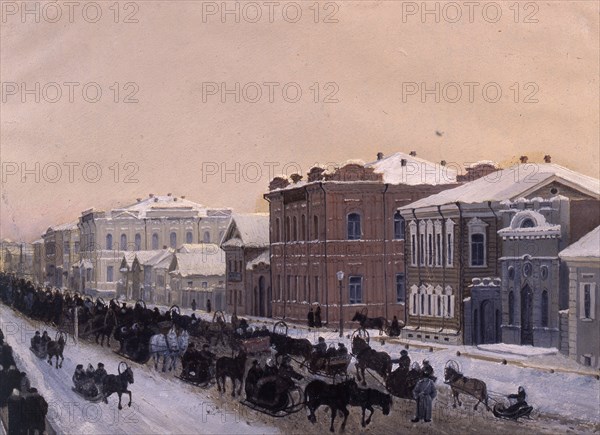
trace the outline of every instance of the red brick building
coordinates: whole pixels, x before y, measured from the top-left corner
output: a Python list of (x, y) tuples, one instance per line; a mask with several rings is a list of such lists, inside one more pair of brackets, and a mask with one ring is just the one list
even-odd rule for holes
[(311, 304), (321, 304), (323, 323), (339, 322), (340, 311), (340, 284), (335, 276), (338, 271), (344, 271), (341, 287), (343, 318), (347, 324), (356, 311), (368, 308), (368, 316), (384, 316), (391, 320), (394, 315), (404, 320), (406, 293), (404, 262), (404, 220), (398, 212), (399, 207), (457, 185), (456, 170), (418, 158), (412, 154), (396, 153), (386, 158), (379, 152), (376, 161), (366, 164), (359, 162), (349, 162), (330, 171), (315, 166), (310, 170), (305, 181), (296, 173), (289, 178), (277, 177), (270, 182), (270, 191), (264, 195), (270, 206), (270, 247), (271, 277), (273, 290), (272, 315), (278, 317), (305, 320)]

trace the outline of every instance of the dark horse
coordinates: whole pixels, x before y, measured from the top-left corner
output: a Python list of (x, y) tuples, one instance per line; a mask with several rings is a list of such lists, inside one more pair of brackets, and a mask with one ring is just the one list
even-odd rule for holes
[(330, 431), (334, 433), (334, 423), (336, 415), (340, 410), (344, 415), (344, 419), (340, 428), (344, 431), (349, 412), (347, 408), (350, 402), (350, 398), (353, 391), (359, 389), (354, 379), (349, 380), (338, 384), (329, 384), (320, 380), (313, 380), (307, 386), (304, 393), (304, 399), (306, 406), (309, 410), (308, 420), (314, 424), (316, 420), (315, 412), (320, 406), (324, 405), (330, 407), (331, 419)]
[[(384, 415), (389, 415), (390, 409), (392, 404), (392, 400), (391, 396), (375, 389), (364, 389), (356, 388), (351, 391), (350, 402), (348, 403), (352, 406), (360, 406), (362, 409), (362, 419), (361, 423), (364, 428), (370, 423), (374, 410), (373, 406), (380, 406)], [(365, 421), (365, 412), (367, 409), (371, 412), (369, 416)]]
[[(123, 393), (127, 393), (129, 396), (129, 401), (128, 405), (130, 408), (132, 401), (132, 393), (127, 389), (128, 385), (134, 383), (133, 371), (125, 362), (121, 362), (118, 369), (119, 373), (118, 375), (111, 374), (106, 376), (103, 381), (102, 388), (103, 402), (108, 403), (107, 398), (114, 393), (118, 393), (119, 400), (118, 409), (122, 410), (121, 399)], [(121, 367), (122, 363), (126, 367), (125, 371), (121, 372)]]
[(365, 314), (357, 311), (351, 321), (356, 321), (360, 323), (362, 329), (379, 329), (379, 335), (383, 335), (381, 334), (388, 329), (388, 321), (383, 317), (370, 318)]
[[(64, 360), (63, 352), (65, 345), (65, 340), (63, 335), (61, 332), (57, 341), (51, 340), (47, 345), (48, 363), (52, 366), (52, 358), (56, 356), (56, 368), (62, 367), (62, 364)], [(61, 359), (59, 365), (59, 358)]]
[(240, 352), (235, 358), (225, 357), (220, 357), (216, 363), (216, 375), (218, 390), (221, 393), (221, 387), (223, 392), (226, 392), (226, 377), (229, 377), (232, 381), (233, 386), (232, 397), (235, 397), (236, 383), (237, 379), (239, 382), (238, 394), (240, 396), (245, 372), (245, 367), (247, 356), (245, 352)]
[(479, 403), (483, 403), (489, 412), (487, 388), (486, 383), (478, 379), (465, 377), (464, 375), (452, 367), (449, 366), (445, 368), (445, 383), (450, 385), (454, 401), (453, 407), (456, 407), (456, 403), (458, 400), (458, 405), (462, 407), (462, 403), (459, 399), (459, 393), (470, 395), (478, 400), (473, 409), (477, 410)]
[(355, 336), (352, 343), (352, 352), (355, 356), (357, 360), (356, 367), (358, 382), (362, 381), (362, 385), (366, 385), (365, 373), (365, 369), (368, 368), (373, 370), (381, 376), (385, 382), (390, 374), (392, 367), (391, 357), (385, 352), (377, 352), (370, 347), (365, 340), (360, 337)]
[(275, 333), (271, 333), (271, 343), (275, 348), (277, 353), (276, 355), (276, 359), (281, 355), (290, 355), (299, 356), (304, 359), (302, 365), (309, 361), (310, 361), (313, 348), (311, 342), (307, 339), (297, 339), (289, 337), (286, 335)]
[(117, 324), (116, 314), (112, 309), (108, 309), (105, 314), (101, 313), (97, 315), (93, 318), (93, 329), (96, 333), (96, 343), (97, 345), (100, 337), (101, 337), (100, 345), (103, 347), (104, 339), (107, 338), (107, 344), (110, 348), (110, 336), (112, 335), (113, 331)]

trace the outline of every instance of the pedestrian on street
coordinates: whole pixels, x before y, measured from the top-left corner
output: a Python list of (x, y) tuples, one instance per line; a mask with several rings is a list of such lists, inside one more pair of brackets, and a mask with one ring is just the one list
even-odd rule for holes
[(39, 394), (36, 388), (30, 388), (27, 395), (25, 397), (24, 410), (24, 414), (27, 420), (26, 433), (33, 435), (37, 430), (40, 435), (42, 435), (46, 428), (45, 422), (48, 409), (48, 404), (44, 398)]
[(308, 326), (309, 328), (313, 328), (315, 325), (313, 308), (311, 307), (309, 310), (307, 317), (308, 319)]
[(31, 387), (30, 382), (25, 372), (21, 372), (20, 375), (21, 376), (20, 381), (20, 390), (22, 394), (26, 394)]
[(413, 396), (416, 400), (416, 417), (410, 421), (417, 423), (422, 419), (426, 422), (430, 422), (432, 413), (432, 403), (437, 394), (434, 382), (436, 381), (432, 370), (424, 368), (423, 373), (423, 377), (416, 385), (413, 391)]
[(210, 299), (207, 299), (206, 308), (206, 310), (209, 314), (211, 311), (211, 303)]
[(24, 399), (19, 390), (15, 388), (12, 392), (8, 399), (8, 435), (19, 435), (23, 434), (23, 427), (26, 420), (24, 413)]
[(193, 312), (195, 312), (197, 306), (196, 301), (194, 298), (191, 303), (191, 307)]
[(316, 328), (320, 328), (322, 326), (321, 317), (321, 309), (320, 305), (317, 305), (317, 307), (315, 311), (314, 319), (315, 325)]

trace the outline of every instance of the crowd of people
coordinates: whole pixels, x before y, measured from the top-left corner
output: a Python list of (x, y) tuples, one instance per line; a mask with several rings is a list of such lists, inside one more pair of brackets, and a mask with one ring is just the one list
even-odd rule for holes
[(0, 407), (7, 407), (8, 413), (8, 423), (7, 431), (8, 435), (28, 435), (43, 434), (46, 426), (46, 416), (48, 409), (48, 405), (44, 398), (40, 395), (37, 389), (32, 387), (26, 373), (17, 369), (11, 346), (4, 342), (4, 334), (0, 328)]

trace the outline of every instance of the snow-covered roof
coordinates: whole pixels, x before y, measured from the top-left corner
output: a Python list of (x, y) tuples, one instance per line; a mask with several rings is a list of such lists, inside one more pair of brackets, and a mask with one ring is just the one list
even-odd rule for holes
[(246, 268), (246, 270), (252, 270), (255, 265), (259, 265), (261, 263), (268, 265), (270, 264), (270, 254), (268, 249), (266, 249), (263, 251), (256, 257), (247, 263)]
[(578, 241), (572, 244), (559, 253), (560, 258), (580, 258), (584, 257), (595, 258), (600, 258), (600, 226), (598, 226)]
[(496, 201), (511, 200), (523, 196), (553, 181), (557, 181), (596, 198), (600, 198), (600, 180), (576, 172), (556, 164), (540, 163), (542, 164), (519, 164), (506, 169), (500, 170), (489, 175), (464, 184), (455, 188), (449, 189), (414, 202), (401, 208), (405, 210), (444, 205), (459, 202), (467, 204), (483, 203), (489, 201)]
[(191, 244), (187, 243), (182, 245), (181, 246), (177, 251), (179, 253), (184, 253), (203, 252), (206, 248), (205, 243)]
[(224, 235), (221, 246), (242, 246), (248, 248), (260, 248), (269, 246), (269, 213), (254, 213), (252, 214), (234, 214)]
[(180, 197), (169, 195), (154, 195), (133, 204), (127, 206), (116, 208), (111, 211), (111, 216), (113, 217), (124, 214), (131, 213), (131, 215), (141, 219), (164, 211), (166, 213), (180, 211), (193, 212), (198, 216), (206, 216), (206, 208), (200, 204), (194, 202)]
[(420, 184), (436, 185), (457, 183), (457, 173), (454, 169), (407, 154), (401, 152), (397, 152), (389, 156), (366, 164), (365, 167), (370, 167), (374, 168), (374, 172), (383, 174), (383, 182), (393, 184), (422, 185)]
[(175, 253), (170, 267), (170, 273), (184, 277), (193, 276), (204, 276), (225, 275), (226, 267), (225, 255), (218, 245), (212, 244), (205, 244), (207, 248), (203, 251), (197, 251), (190, 253)]
[(58, 225), (52, 226), (48, 228), (48, 231), (52, 231), (56, 232), (60, 231), (77, 230), (77, 227), (78, 221), (73, 221), (75, 222), (71, 222)]
[(42, 239), (38, 239), (34, 241), (33, 240), (32, 245), (37, 244), (43, 244), (44, 242), (44, 240)]

